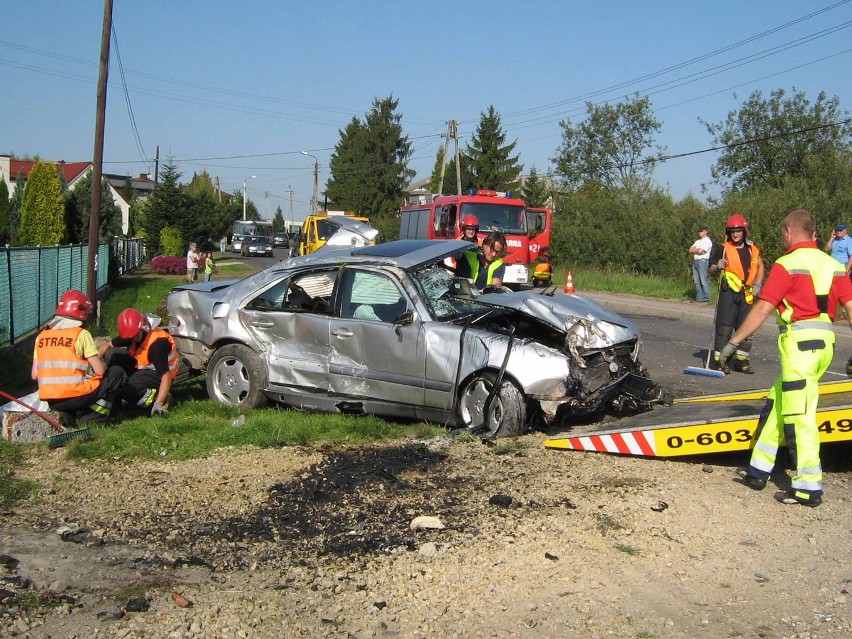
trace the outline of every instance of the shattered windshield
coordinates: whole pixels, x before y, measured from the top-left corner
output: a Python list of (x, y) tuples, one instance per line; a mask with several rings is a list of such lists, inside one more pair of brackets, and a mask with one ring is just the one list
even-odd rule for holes
[[(421, 269), (414, 274), (414, 278), (435, 319), (440, 320), (452, 319), (483, 311), (484, 307), (470, 297), (471, 291), (462, 284), (468, 282), (462, 278), (456, 278), (451, 270), (445, 264), (436, 264)], [(472, 294), (477, 295), (475, 289)]]

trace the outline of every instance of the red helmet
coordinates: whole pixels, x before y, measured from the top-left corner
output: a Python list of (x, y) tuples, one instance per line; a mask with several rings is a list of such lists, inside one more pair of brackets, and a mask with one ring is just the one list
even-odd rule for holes
[(479, 224), (478, 220), (475, 216), (471, 214), (467, 214), (462, 218), (461, 223), (461, 227), (462, 231), (467, 227), (473, 227), (479, 230)]
[(738, 213), (735, 213), (727, 220), (725, 228), (727, 234), (737, 229), (742, 229), (748, 236), (749, 230), (748, 223), (744, 216)]
[(83, 321), (87, 320), (93, 308), (93, 306), (88, 296), (80, 291), (71, 289), (65, 292), (61, 297), (55, 313), (55, 315)]
[(131, 339), (137, 336), (140, 331), (146, 331), (150, 330), (150, 326), (146, 317), (136, 309), (129, 308), (122, 311), (117, 318), (117, 323), (118, 333), (121, 338)]

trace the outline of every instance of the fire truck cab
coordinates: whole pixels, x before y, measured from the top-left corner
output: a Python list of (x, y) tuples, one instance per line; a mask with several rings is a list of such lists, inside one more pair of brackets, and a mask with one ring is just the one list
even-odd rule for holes
[[(550, 227), (550, 212), (546, 209), (527, 209), (523, 200), (513, 198), (511, 194), (488, 190), (472, 190), (465, 195), (416, 195), (416, 201), (402, 208), (400, 218), (400, 239), (456, 239), (461, 237), (460, 221), (468, 214), (475, 216), (479, 223), (479, 242), (492, 231), (499, 231), (505, 235), (507, 242), (507, 255), (503, 258), (506, 268), (503, 280), (504, 285), (515, 288), (530, 281), (529, 265), (536, 260), (543, 239), (549, 245)], [(531, 244), (535, 244), (535, 255), (530, 255)]]

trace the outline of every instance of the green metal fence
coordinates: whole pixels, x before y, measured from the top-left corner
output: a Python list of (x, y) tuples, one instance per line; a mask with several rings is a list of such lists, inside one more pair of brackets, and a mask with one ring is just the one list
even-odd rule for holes
[[(68, 245), (49, 247), (12, 247), (0, 248), (0, 347), (13, 344), (22, 337), (42, 327), (53, 315), (62, 294), (71, 288), (87, 292), (88, 245)], [(96, 259), (96, 277), (99, 290), (107, 284), (112, 272), (114, 277), (131, 270), (140, 264), (145, 254), (141, 240), (129, 240), (116, 238), (112, 243), (99, 243)]]

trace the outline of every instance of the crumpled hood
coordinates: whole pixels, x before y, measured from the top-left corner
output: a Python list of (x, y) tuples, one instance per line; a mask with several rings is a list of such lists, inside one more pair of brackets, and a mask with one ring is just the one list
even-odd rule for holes
[(597, 325), (601, 328), (607, 327), (605, 331), (614, 342), (624, 341), (640, 337), (640, 332), (637, 326), (622, 316), (601, 306), (595, 302), (579, 295), (544, 295), (530, 291), (519, 291), (510, 293), (490, 293), (476, 297), (477, 301), (491, 306), (515, 310), (528, 315), (548, 324), (559, 331), (567, 332), (576, 331), (579, 324)]

